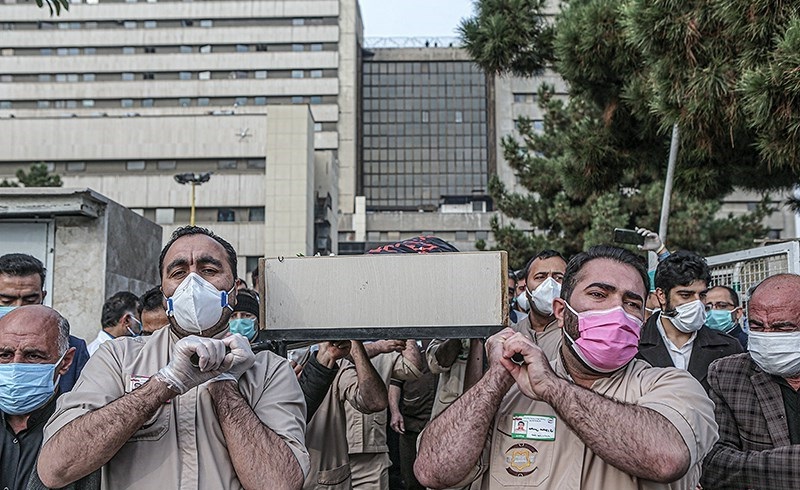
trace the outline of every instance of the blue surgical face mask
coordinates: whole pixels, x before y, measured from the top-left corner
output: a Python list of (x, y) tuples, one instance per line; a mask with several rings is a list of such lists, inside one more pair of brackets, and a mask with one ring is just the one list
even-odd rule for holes
[(732, 311), (724, 310), (711, 310), (707, 313), (706, 324), (709, 328), (726, 333), (733, 329), (735, 326), (732, 315)]
[(53, 396), (57, 383), (55, 373), (56, 367), (60, 365), (64, 355), (54, 364), (20, 363), (12, 363), (0, 364), (0, 410), (7, 414), (14, 415), (22, 415), (30, 413), (41, 407)]
[(0, 306), (0, 319), (8, 313), (16, 308), (15, 306)]
[(240, 334), (250, 340), (254, 339), (256, 334), (255, 321), (254, 319), (246, 318), (242, 318), (238, 319), (233, 319), (229, 321), (229, 328), (231, 334)]

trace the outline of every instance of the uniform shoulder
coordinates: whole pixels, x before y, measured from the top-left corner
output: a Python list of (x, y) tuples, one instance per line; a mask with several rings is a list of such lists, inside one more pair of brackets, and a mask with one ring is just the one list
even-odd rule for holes
[(705, 327), (703, 328), (710, 341), (716, 344), (722, 345), (735, 351), (736, 353), (741, 352), (741, 345), (738, 340), (738, 339), (728, 334)]

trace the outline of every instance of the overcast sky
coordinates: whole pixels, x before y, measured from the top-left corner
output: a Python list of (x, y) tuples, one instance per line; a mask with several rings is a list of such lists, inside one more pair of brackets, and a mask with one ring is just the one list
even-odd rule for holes
[(472, 10), (472, 0), (359, 0), (364, 26), (364, 37), (456, 37), (455, 29), (462, 18), (471, 16)]

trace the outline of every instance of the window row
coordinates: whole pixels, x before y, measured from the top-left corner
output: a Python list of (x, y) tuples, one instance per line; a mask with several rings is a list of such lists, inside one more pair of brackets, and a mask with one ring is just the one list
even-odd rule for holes
[(251, 158), (249, 159), (228, 159), (195, 161), (157, 160), (148, 161), (144, 160), (112, 161), (95, 161), (87, 163), (83, 161), (53, 162), (45, 162), (49, 172), (63, 171), (72, 173), (83, 172), (90, 170), (106, 173), (125, 171), (132, 172), (170, 172), (180, 170), (195, 170), (200, 166), (206, 169), (215, 168), (220, 170), (243, 169), (260, 170), (266, 167), (265, 158)]
[(97, 74), (93, 73), (29, 74), (0, 74), (0, 82), (4, 83), (57, 82), (82, 82), (109, 81), (162, 80), (181, 80), (258, 79), (311, 78), (336, 77), (336, 70), (309, 70), (244, 70), (220, 71), (204, 71), (194, 72), (190, 71), (168, 72), (138, 72), (104, 73)]
[[(414, 168), (418, 171), (425, 169), (437, 169), (446, 162), (459, 162), (470, 161), (483, 162), (486, 158), (486, 148), (466, 148), (462, 147), (452, 148), (422, 148), (418, 146), (396, 149), (374, 148), (365, 148), (363, 152), (365, 172), (376, 171), (392, 173), (410, 171)], [(417, 167), (416, 162), (425, 162), (423, 167)]]
[(482, 186), (486, 185), (487, 179), (486, 174), (472, 173), (459, 173), (457, 174), (435, 174), (413, 175), (363, 175), (364, 185), (367, 187), (375, 186), (382, 187), (386, 186), (409, 187), (442, 187), (446, 188), (448, 185), (461, 186)]
[[(134, 19), (78, 21), (72, 21), (4, 22), (0, 23), (0, 30), (82, 30), (108, 29), (165, 28), (183, 28), (240, 27), (255, 26), (264, 27), (338, 25), (337, 17), (313, 17), (309, 18), (236, 18), (214, 19)], [(79, 3), (74, 0), (70, 3)]]
[(483, 76), (473, 75), (444, 74), (436, 75), (407, 74), (409, 75), (364, 75), (362, 78), (365, 86), (381, 87), (390, 86), (447, 85), (474, 86), (481, 87), (485, 85), (485, 79)]
[(189, 98), (150, 98), (134, 99), (130, 98), (116, 99), (47, 100), (29, 101), (6, 101), (0, 100), (0, 109), (44, 109), (53, 108), (57, 109), (96, 108), (128, 108), (141, 107), (145, 108), (158, 107), (185, 107), (230, 106), (237, 107), (250, 105), (261, 106), (271, 104), (334, 104), (338, 101), (336, 96), (307, 96), (273, 97), (260, 96), (252, 97), (242, 96), (240, 97), (227, 97), (211, 98), (207, 97)]
[(395, 110), (397, 113), (413, 111), (446, 110), (454, 110), (458, 111), (473, 110), (484, 112), (486, 107), (486, 102), (485, 98), (462, 98), (458, 99), (451, 96), (447, 97), (442, 96), (435, 98), (395, 99), (390, 98), (380, 99), (364, 99), (363, 104), (365, 113), (375, 116), (377, 112), (383, 112), (388, 114)]
[(444, 73), (451, 74), (462, 73), (473, 74), (483, 78), (483, 74), (477, 66), (471, 61), (445, 61), (415, 62), (383, 62), (369, 61), (364, 63), (364, 72), (366, 75), (375, 74), (428, 74)]
[[(365, 149), (388, 149), (392, 148), (399, 149), (424, 147), (424, 136), (407, 137), (379, 136), (369, 136), (365, 135), (363, 139), (363, 145)], [(446, 135), (440, 136), (430, 136), (430, 147), (455, 149), (458, 148), (486, 148), (486, 134), (474, 134), (476, 135), (460, 136)]]
[(425, 98), (430, 97), (434, 98), (445, 97), (463, 97), (486, 98), (486, 90), (484, 85), (470, 85), (444, 84), (440, 86), (427, 84), (420, 81), (414, 85), (400, 86), (364, 86), (363, 93), (365, 99), (381, 99), (388, 98), (399, 99), (398, 103), (405, 98)]
[[(246, 207), (244, 208), (195, 208), (196, 222), (256, 222), (261, 223), (265, 222), (265, 207)], [(158, 224), (167, 225), (182, 223), (188, 223), (190, 219), (191, 208), (146, 208), (144, 209), (134, 209), (140, 214)]]
[(296, 43), (279, 43), (273, 44), (259, 43), (257, 44), (221, 44), (181, 45), (141, 46), (104, 46), (82, 47), (67, 47), (53, 48), (49, 47), (33, 48), (3, 48), (0, 52), (1, 56), (58, 56), (138, 54), (155, 54), (226, 53), (273, 52), (308, 52), (335, 51), (337, 47), (336, 43), (312, 43), (308, 44)]

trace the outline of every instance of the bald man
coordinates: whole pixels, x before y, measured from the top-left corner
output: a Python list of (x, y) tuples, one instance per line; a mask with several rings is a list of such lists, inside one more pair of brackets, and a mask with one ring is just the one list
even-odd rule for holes
[(800, 408), (800, 287), (800, 276), (792, 274), (780, 274), (769, 278), (760, 283), (752, 294), (748, 307), (750, 330), (748, 352), (720, 359), (711, 364), (708, 375), (709, 394), (715, 405), (715, 417), (719, 427), (719, 439), (705, 459), (701, 483), (704, 489), (768, 488), (774, 490), (800, 488)]
[(69, 370), (76, 348), (68, 346), (69, 324), (57, 311), (45, 306), (33, 305), (19, 307), (0, 318), (0, 413), (3, 419), (2, 445), (0, 449), (0, 489), (24, 489), (34, 468), (42, 442), (44, 424), (55, 410), (58, 378)]

